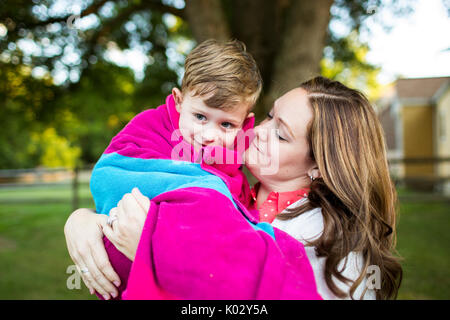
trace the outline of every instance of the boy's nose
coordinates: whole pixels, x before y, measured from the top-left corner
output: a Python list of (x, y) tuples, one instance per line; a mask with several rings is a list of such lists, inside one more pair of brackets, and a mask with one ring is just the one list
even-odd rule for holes
[(218, 141), (219, 140), (218, 133), (214, 130), (208, 129), (206, 129), (202, 131), (202, 144), (207, 145), (212, 144)]

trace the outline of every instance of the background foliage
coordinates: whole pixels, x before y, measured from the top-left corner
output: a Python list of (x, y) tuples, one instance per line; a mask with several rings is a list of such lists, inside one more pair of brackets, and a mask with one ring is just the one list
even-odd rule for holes
[[(249, 51), (255, 56), (264, 77), (264, 91), (256, 109), (257, 119), (261, 118), (274, 98), (312, 75), (320, 73), (376, 95), (378, 87), (376, 76), (379, 69), (364, 60), (369, 47), (360, 41), (360, 32), (367, 17), (376, 15), (376, 8), (386, 6), (396, 14), (408, 14), (409, 7), (406, 1), (327, 0), (311, 1), (289, 0), (268, 1), (198, 0), (185, 1), (131, 0), (108, 1), (102, 0), (29, 0), (11, 1), (0, 1), (0, 124), (2, 128), (0, 138), (0, 168), (23, 168), (39, 166), (53, 167), (60, 166), (72, 167), (78, 164), (95, 162), (113, 136), (138, 112), (162, 104), (171, 88), (179, 84), (183, 71), (184, 57), (196, 43), (210, 37), (221, 39), (237, 38), (245, 42)], [(138, 52), (137, 71), (117, 59), (117, 55)], [(347, 33), (333, 31), (336, 24), (344, 25)], [(320, 23), (313, 23), (310, 16), (315, 16)], [(292, 38), (299, 47), (292, 47)], [(269, 18), (274, 23), (265, 23)]]

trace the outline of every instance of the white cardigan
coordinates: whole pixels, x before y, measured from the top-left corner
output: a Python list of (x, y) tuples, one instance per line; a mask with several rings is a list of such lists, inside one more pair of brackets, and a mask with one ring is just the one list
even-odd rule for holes
[[(283, 220), (275, 219), (272, 223), (273, 226), (287, 233), (298, 240), (303, 243), (314, 273), (319, 294), (326, 300), (342, 299), (334, 295), (327, 285), (324, 276), (325, 262), (326, 257), (317, 257), (315, 251), (315, 247), (307, 246), (306, 240), (310, 241), (319, 237), (323, 231), (323, 218), (321, 208), (315, 208), (289, 220)], [(351, 280), (355, 280), (359, 277), (363, 263), (362, 253), (352, 252), (349, 254), (346, 267), (342, 274)], [(366, 278), (360, 284), (353, 295), (354, 299), (360, 299), (366, 285)], [(340, 281), (333, 277), (334, 282), (338, 288), (345, 292), (349, 293), (350, 285)], [(374, 289), (368, 289), (363, 298), (364, 300), (376, 299), (376, 294)], [(287, 207), (294, 208), (308, 200), (302, 199)], [(345, 258), (339, 265), (338, 271), (344, 266)], [(344, 299), (351, 299), (349, 295)]]

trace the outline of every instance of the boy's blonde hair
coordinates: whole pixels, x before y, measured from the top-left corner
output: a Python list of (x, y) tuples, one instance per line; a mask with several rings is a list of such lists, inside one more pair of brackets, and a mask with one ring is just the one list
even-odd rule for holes
[(207, 96), (204, 102), (208, 106), (214, 108), (231, 108), (238, 103), (249, 103), (249, 111), (257, 101), (262, 88), (262, 79), (257, 65), (253, 57), (247, 52), (244, 44), (237, 40), (222, 42), (212, 39), (203, 42), (192, 50), (185, 59), (185, 72), (182, 83), (182, 90), (183, 94), (189, 91), (195, 96)]

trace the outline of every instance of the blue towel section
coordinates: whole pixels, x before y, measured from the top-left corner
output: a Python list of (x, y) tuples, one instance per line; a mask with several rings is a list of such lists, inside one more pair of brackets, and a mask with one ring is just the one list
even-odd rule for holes
[(183, 188), (196, 187), (213, 189), (223, 194), (234, 203), (230, 192), (223, 180), (216, 176), (202, 169), (199, 164), (188, 162), (168, 160), (166, 159), (143, 159), (126, 157), (116, 153), (103, 154), (95, 166), (91, 176), (90, 185), (91, 192), (94, 198), (97, 212), (107, 214), (122, 198), (125, 193), (129, 193), (136, 186), (142, 193), (151, 199), (163, 193)]
[[(163, 193), (179, 189), (195, 187), (213, 189), (226, 196), (233, 204), (237, 208), (230, 192), (223, 180), (216, 176), (202, 169), (200, 164), (182, 161), (176, 161), (168, 159), (146, 159), (126, 157), (116, 153), (111, 153), (107, 154), (103, 154), (95, 166), (90, 181), (90, 187), (95, 203), (97, 213), (107, 214), (120, 201), (125, 193), (130, 193), (133, 188), (137, 187), (143, 194), (151, 199)], [(274, 237), (273, 228), (268, 223), (260, 223), (255, 225), (249, 222), (255, 230), (262, 230)]]
[(255, 225), (252, 224), (255, 230), (261, 230), (267, 233), (274, 239), (275, 239), (274, 230), (271, 224), (270, 224), (266, 222), (261, 222)]

